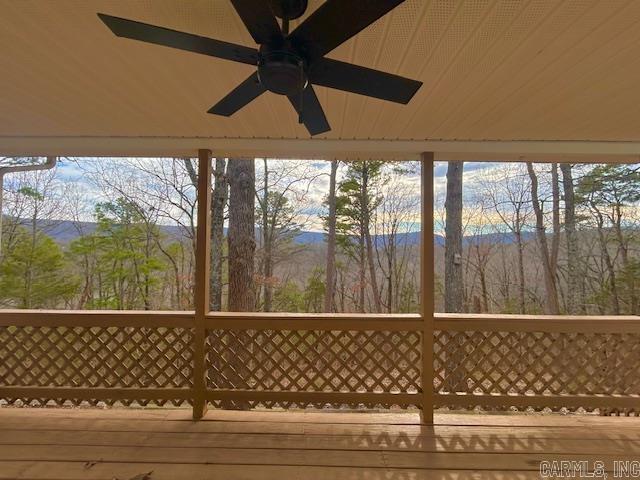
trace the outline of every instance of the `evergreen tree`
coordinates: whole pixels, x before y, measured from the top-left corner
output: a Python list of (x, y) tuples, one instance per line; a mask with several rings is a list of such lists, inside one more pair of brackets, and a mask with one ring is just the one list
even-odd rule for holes
[[(627, 208), (640, 202), (640, 169), (635, 165), (598, 165), (583, 177), (578, 184), (576, 191), (576, 200), (587, 206), (595, 219), (602, 257), (608, 273), (608, 281), (600, 295), (606, 298), (605, 302), (613, 305), (613, 314), (623, 314), (623, 304), (627, 304), (627, 313), (636, 314), (640, 313), (640, 303), (638, 291), (637, 260), (632, 257), (630, 246), (634, 238), (626, 222), (628, 215)], [(620, 268), (615, 264), (618, 257), (620, 261)]]
[(304, 299), (305, 312), (309, 312), (318, 313), (323, 311), (324, 305), (325, 288), (324, 273), (323, 269), (316, 267), (313, 271), (311, 276), (308, 280), (305, 288)]
[(337, 243), (345, 253), (355, 259), (358, 263), (358, 296), (357, 307), (359, 311), (365, 311), (365, 289), (367, 284), (366, 271), (369, 270), (369, 283), (371, 287), (375, 311), (380, 313), (382, 308), (375, 267), (374, 263), (373, 244), (371, 233), (371, 225), (372, 217), (381, 200), (378, 188), (384, 180), (382, 172), (383, 161), (359, 161), (350, 163), (344, 178), (339, 186), (339, 193), (336, 199), (337, 233)]
[(76, 290), (78, 282), (74, 276), (69, 274), (65, 257), (59, 246), (49, 236), (37, 231), (32, 234), (29, 230), (23, 227), (18, 227), (16, 234), (16, 240), (11, 250), (7, 251), (0, 268), (0, 298), (12, 305), (21, 308), (54, 308), (69, 300)]
[(261, 243), (257, 256), (259, 264), (257, 269), (260, 273), (259, 281), (264, 292), (262, 298), (263, 310), (267, 312), (272, 311), (273, 303), (273, 291), (279, 280), (275, 275), (275, 267), (282, 261), (288, 259), (299, 250), (300, 246), (295, 244), (294, 240), (301, 230), (295, 210), (283, 191), (272, 190), (259, 199), (256, 211), (256, 218), (260, 221), (259, 228)]
[(96, 290), (90, 295), (89, 306), (96, 308), (131, 309), (142, 308), (147, 310), (151, 308), (153, 287), (158, 285), (160, 279), (157, 274), (168, 267), (161, 259), (156, 244), (160, 234), (158, 227), (144, 216), (138, 205), (123, 198), (119, 198), (112, 202), (101, 203), (96, 206), (95, 213), (97, 228), (93, 235), (80, 237), (71, 243), (71, 252), (92, 258), (91, 274), (97, 283)]
[(292, 312), (297, 313), (305, 311), (305, 298), (304, 294), (295, 282), (291, 281), (287, 281), (275, 289), (274, 296), (274, 310), (280, 312)]

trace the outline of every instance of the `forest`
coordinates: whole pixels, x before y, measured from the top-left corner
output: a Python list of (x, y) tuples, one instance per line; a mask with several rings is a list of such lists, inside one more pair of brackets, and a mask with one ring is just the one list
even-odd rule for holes
[[(340, 161), (217, 158), (213, 160), (211, 215), (211, 311), (408, 313), (420, 310), (420, 166), (419, 162)], [(546, 314), (640, 314), (640, 165), (494, 163), (450, 162), (435, 164), (435, 199), (436, 305), (439, 312)], [(0, 308), (55, 309), (192, 310), (196, 219), (197, 160), (186, 158), (160, 159), (130, 158), (61, 158), (53, 170), (7, 174), (4, 178), (0, 251)], [(8, 164), (38, 162), (36, 158), (0, 158), (0, 169)]]

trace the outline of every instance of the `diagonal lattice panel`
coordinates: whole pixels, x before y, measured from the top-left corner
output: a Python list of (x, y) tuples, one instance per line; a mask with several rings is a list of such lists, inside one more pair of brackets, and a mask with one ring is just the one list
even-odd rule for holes
[(0, 385), (5, 386), (140, 388), (187, 388), (192, 386), (193, 366), (193, 333), (190, 329), (161, 327), (0, 327)]
[(397, 393), (415, 393), (420, 391), (421, 371), (421, 336), (420, 332), (337, 331), (288, 330), (284, 331), (262, 330), (210, 330), (207, 336), (207, 381), (209, 389), (245, 389), (263, 391), (352, 392)]
[(436, 331), (434, 339), (434, 387), (438, 393), (456, 393), (538, 395), (640, 395), (640, 378), (637, 374), (637, 366), (640, 359), (640, 336), (636, 334), (573, 333), (545, 332), (506, 332), (476, 331), (456, 332)]

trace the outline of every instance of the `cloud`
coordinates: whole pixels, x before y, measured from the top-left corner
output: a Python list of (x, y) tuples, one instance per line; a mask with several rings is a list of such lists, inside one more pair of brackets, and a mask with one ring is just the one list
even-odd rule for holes
[[(91, 169), (94, 161), (98, 172), (98, 163), (107, 166), (107, 172), (118, 172), (122, 180), (132, 188), (138, 185), (150, 186), (154, 181), (145, 182), (143, 173), (131, 173), (132, 166), (139, 165), (150, 172), (160, 168), (158, 162), (171, 162), (176, 160), (170, 159), (146, 158), (127, 159), (117, 158), (109, 159), (75, 158), (69, 159), (63, 158), (59, 161), (54, 180), (61, 192), (73, 193), (73, 201), (82, 202), (87, 216), (86, 220), (90, 220), (96, 203), (113, 199), (113, 189), (109, 190), (98, 182), (92, 180)], [(318, 231), (323, 229), (322, 215), (326, 214), (325, 200), (329, 190), (329, 176), (331, 165), (329, 161), (289, 160), (269, 159), (270, 180), (280, 184), (272, 188), (288, 188), (287, 195), (296, 210), (305, 229)], [(499, 182), (502, 175), (492, 175), (492, 170), (504, 168), (504, 164), (495, 162), (465, 162), (463, 177), (463, 201), (466, 214), (471, 215), (477, 207), (476, 196), (490, 182)], [(446, 172), (448, 166), (446, 162), (436, 162), (434, 169), (434, 187), (437, 230), (441, 230), (446, 190)], [(421, 182), (417, 161), (406, 174), (395, 177), (394, 188), (401, 189), (409, 196), (419, 197), (421, 193)], [(264, 178), (264, 164), (262, 160), (256, 160), (257, 188), (261, 188), (260, 178)], [(344, 179), (349, 164), (342, 162), (337, 175), (338, 182)], [(410, 217), (419, 225), (420, 210), (418, 206)], [(388, 173), (399, 164), (387, 164), (385, 168)], [(67, 220), (68, 212), (60, 211), (60, 219)]]

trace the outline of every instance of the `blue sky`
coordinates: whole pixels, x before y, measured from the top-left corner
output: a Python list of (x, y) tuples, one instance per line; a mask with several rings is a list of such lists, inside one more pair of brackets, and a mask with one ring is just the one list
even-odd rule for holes
[[(322, 230), (322, 222), (319, 216), (324, 213), (324, 199), (328, 191), (328, 185), (329, 162), (321, 161), (312, 161), (308, 166), (320, 173), (327, 173), (316, 178), (305, 198), (304, 204), (297, 205), (308, 230)], [(72, 159), (60, 158), (56, 175), (56, 180), (62, 184), (74, 184), (82, 193), (86, 201), (87, 211), (92, 211), (95, 204), (109, 199), (102, 190), (87, 177), (86, 173), (78, 166), (78, 162), (93, 162), (93, 158), (76, 158)], [(477, 172), (496, 167), (497, 163), (466, 163), (464, 171), (465, 177), (465, 191), (469, 190), (473, 185)], [(437, 201), (443, 198), (446, 184), (446, 174), (447, 166), (446, 162), (437, 162), (434, 171), (436, 197)], [(402, 178), (401, 183), (405, 185), (408, 191), (420, 195), (420, 182), (419, 173), (410, 173)], [(161, 161), (173, 161), (169, 159), (149, 158), (140, 160), (151, 163)], [(256, 166), (257, 176), (261, 176), (262, 166), (262, 161), (257, 161)], [(416, 218), (412, 225), (419, 225), (419, 210), (415, 211)], [(290, 164), (296, 161), (269, 160), (273, 163), (282, 162)], [(119, 159), (114, 159), (115, 169)], [(63, 211), (60, 217), (64, 217)], [(339, 174), (344, 172), (344, 168)]]
[[(329, 188), (329, 179), (330, 163), (323, 161), (313, 161), (277, 160), (269, 160), (274, 172), (291, 168), (289, 174), (295, 176), (298, 168), (306, 169), (306, 174), (314, 177), (311, 187), (298, 195), (292, 200), (306, 229), (318, 231), (323, 228), (320, 215), (325, 213), (324, 200)], [(56, 180), (62, 189), (72, 186), (76, 189), (76, 197), (84, 204), (87, 220), (92, 220), (91, 213), (96, 203), (111, 200), (114, 195), (95, 184), (80, 165), (90, 166), (97, 159), (87, 158), (70, 159), (60, 158), (56, 174)], [(504, 173), (498, 174), (503, 164), (495, 162), (466, 162), (464, 170), (464, 206), (469, 218), (478, 211), (477, 196), (493, 182), (504, 181)], [(434, 171), (434, 184), (436, 200), (436, 225), (442, 225), (447, 166), (447, 162), (437, 162)], [(398, 179), (393, 188), (403, 188), (405, 193), (416, 197), (420, 195), (420, 173), (410, 173)], [(121, 167), (126, 159), (114, 159), (112, 169), (107, 165), (106, 172), (127, 172)], [(148, 159), (135, 159), (153, 169), (156, 162), (171, 162), (171, 159), (146, 158)], [(260, 159), (256, 164), (256, 175), (259, 187), (264, 163)], [(416, 208), (410, 224), (419, 227), (419, 209)], [(145, 179), (136, 178), (130, 185), (145, 185)], [(60, 211), (60, 218), (65, 220), (65, 211)], [(345, 169), (344, 165), (339, 172), (339, 180)], [(109, 159), (99, 159), (103, 162), (109, 162)], [(523, 173), (519, 166), (518, 175)], [(546, 169), (540, 165), (539, 171)], [(125, 182), (128, 175), (123, 175)]]

